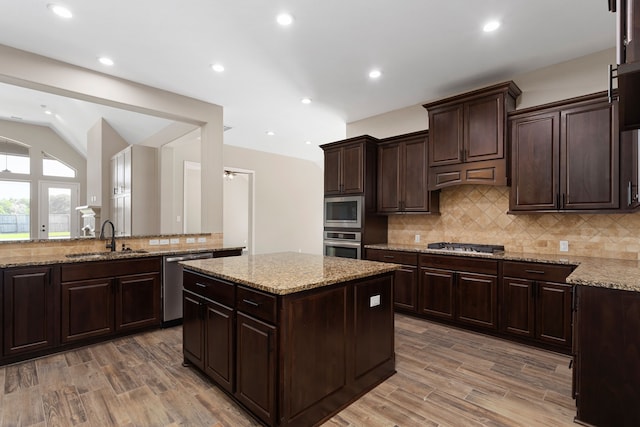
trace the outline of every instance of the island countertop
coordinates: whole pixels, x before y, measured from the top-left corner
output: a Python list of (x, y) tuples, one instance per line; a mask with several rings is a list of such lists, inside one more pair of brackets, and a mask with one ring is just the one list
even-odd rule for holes
[(241, 284), (273, 294), (284, 295), (390, 272), (400, 268), (400, 265), (380, 262), (288, 252), (280, 253), (253, 255), (224, 258), (184, 261), (180, 263), (187, 269), (207, 275)]

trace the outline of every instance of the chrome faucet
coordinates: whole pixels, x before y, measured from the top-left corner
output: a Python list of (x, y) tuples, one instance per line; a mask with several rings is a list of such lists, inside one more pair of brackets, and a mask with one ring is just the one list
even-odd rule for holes
[(101, 229), (100, 238), (101, 240), (105, 239), (104, 230), (105, 226), (107, 223), (111, 225), (112, 233), (111, 238), (111, 242), (106, 244), (106, 248), (111, 249), (109, 250), (113, 252), (116, 251), (115, 231), (115, 227), (113, 223), (109, 220), (108, 219), (103, 222)]

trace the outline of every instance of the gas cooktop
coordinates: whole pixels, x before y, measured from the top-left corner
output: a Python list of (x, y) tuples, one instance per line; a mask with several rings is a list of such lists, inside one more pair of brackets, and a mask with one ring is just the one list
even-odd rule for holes
[(437, 242), (435, 243), (429, 243), (427, 247), (429, 249), (433, 249), (447, 251), (479, 253), (501, 254), (504, 253), (504, 245), (493, 245), (479, 244), (463, 243), (441, 242)]

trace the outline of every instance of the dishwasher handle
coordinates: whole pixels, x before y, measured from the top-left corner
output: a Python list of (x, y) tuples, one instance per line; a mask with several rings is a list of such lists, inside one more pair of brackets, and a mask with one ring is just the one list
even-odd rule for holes
[(176, 262), (192, 260), (201, 259), (208, 259), (213, 257), (212, 254), (194, 254), (190, 255), (186, 255), (182, 256), (170, 257), (165, 258), (165, 262)]

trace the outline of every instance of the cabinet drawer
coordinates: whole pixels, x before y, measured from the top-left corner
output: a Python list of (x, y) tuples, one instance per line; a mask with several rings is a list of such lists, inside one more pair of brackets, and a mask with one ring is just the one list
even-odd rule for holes
[(420, 267), (436, 268), (459, 271), (471, 272), (484, 274), (497, 275), (498, 271), (498, 260), (487, 259), (465, 256), (454, 256), (432, 255), (420, 255)]
[(372, 249), (367, 249), (366, 255), (366, 259), (376, 261), (395, 263), (400, 264), (417, 266), (418, 256), (417, 258), (417, 253), (403, 252), (390, 250)]
[(539, 263), (518, 262), (506, 261), (503, 264), (503, 276), (521, 278), (532, 280), (537, 280), (557, 282), (565, 282), (567, 276), (572, 272), (575, 267), (568, 265), (559, 265)]
[(183, 275), (183, 288), (209, 299), (233, 308), (235, 302), (234, 293), (235, 285), (231, 283), (189, 271), (184, 270)]
[(135, 274), (148, 273), (160, 273), (161, 269), (161, 259), (158, 257), (145, 257), (143, 258), (130, 258), (126, 259), (109, 261), (81, 262), (70, 264), (65, 264), (61, 266), (61, 281), (66, 282), (110, 277)]
[(259, 319), (267, 321), (272, 323), (276, 323), (277, 311), (277, 298), (276, 296), (241, 286), (237, 286), (237, 310), (251, 315)]

